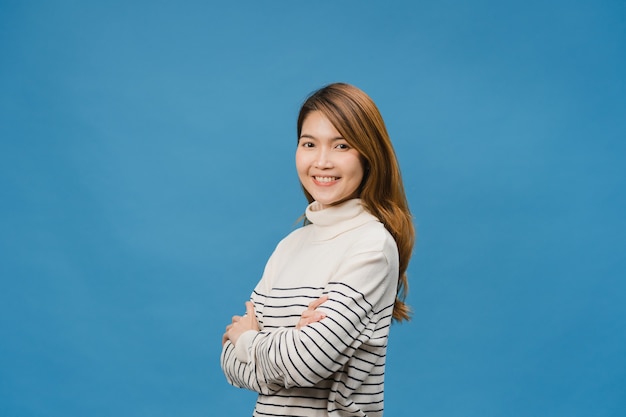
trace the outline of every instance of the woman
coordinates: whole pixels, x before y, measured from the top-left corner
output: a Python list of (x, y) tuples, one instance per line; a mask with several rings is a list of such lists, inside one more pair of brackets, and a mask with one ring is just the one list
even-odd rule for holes
[(383, 412), (384, 375), (387, 340), (392, 320), (409, 320), (409, 307), (403, 302), (407, 287), (406, 271), (414, 244), (414, 228), (403, 187), (397, 160), (382, 118), (374, 102), (361, 90), (348, 84), (335, 83), (316, 91), (303, 104), (297, 121), (298, 143), (296, 154), (296, 169), (309, 205), (306, 209), (304, 226), (291, 233), (278, 244), (248, 302), (245, 316), (234, 316), (224, 335), (221, 365), (230, 384), (259, 392), (254, 416), (381, 416)]

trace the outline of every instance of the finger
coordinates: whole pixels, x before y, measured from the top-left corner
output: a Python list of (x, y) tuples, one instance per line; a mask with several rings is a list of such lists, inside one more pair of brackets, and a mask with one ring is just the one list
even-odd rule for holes
[(246, 307), (246, 315), (251, 316), (249, 317), (255, 316), (254, 305), (251, 301), (248, 301), (245, 303)]
[(315, 311), (310, 314), (302, 315), (300, 321), (300, 323), (308, 324), (316, 322), (321, 320), (326, 317), (326, 313), (320, 312)]
[(326, 314), (322, 312), (316, 312), (316, 314), (311, 318), (311, 322), (316, 322), (322, 320), (322, 319), (326, 318)]
[(314, 312), (313, 314), (309, 314), (305, 316), (304, 313), (296, 326), (298, 330), (307, 325), (318, 322), (325, 318), (326, 318), (326, 314), (325, 314), (321, 312)]
[(324, 295), (310, 303), (308, 308), (312, 310), (314, 310), (320, 306), (323, 303), (328, 300), (328, 295)]
[(300, 329), (308, 324), (308, 320), (305, 318), (301, 318), (297, 324), (296, 327), (297, 330), (301, 330)]

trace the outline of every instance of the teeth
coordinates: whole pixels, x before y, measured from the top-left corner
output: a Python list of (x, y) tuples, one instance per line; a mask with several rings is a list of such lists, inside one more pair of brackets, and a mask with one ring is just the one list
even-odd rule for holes
[(331, 182), (336, 180), (336, 177), (320, 177), (316, 176), (315, 179), (316, 181), (321, 182)]

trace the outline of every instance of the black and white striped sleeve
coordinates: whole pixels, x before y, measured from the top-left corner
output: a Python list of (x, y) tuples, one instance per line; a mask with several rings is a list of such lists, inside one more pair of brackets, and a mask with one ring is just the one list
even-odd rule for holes
[(222, 369), (229, 383), (234, 386), (241, 388), (245, 388), (262, 394), (271, 395), (283, 387), (278, 384), (264, 381), (261, 373), (254, 370), (252, 363), (248, 362), (244, 362), (238, 359), (235, 351), (235, 347), (229, 340), (223, 347), (220, 360)]
[(345, 258), (324, 291), (330, 298), (318, 309), (326, 314), (326, 318), (297, 330), (293, 328), (281, 328), (258, 333), (254, 338), (249, 349), (249, 370), (253, 373), (249, 376), (253, 381), (252, 386), (272, 386), (276, 384), (287, 388), (295, 386), (303, 387), (312, 386), (336, 373), (343, 368), (360, 346), (370, 340), (382, 318), (389, 318), (395, 298), (395, 291), (397, 284), (397, 260), (391, 259), (396, 252), (382, 251), (365, 251), (352, 254)]

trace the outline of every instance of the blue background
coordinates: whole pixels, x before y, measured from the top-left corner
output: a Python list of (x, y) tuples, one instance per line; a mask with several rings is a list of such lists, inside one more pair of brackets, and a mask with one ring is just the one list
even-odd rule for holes
[(0, 416), (250, 416), (255, 395), (229, 386), (218, 367), (221, 335), (232, 314), (239, 314), (277, 241), (292, 230), (305, 205), (293, 164), (296, 112), (307, 94), (328, 82), (345, 81), (363, 88), (379, 105), (398, 153), (419, 237), (409, 272), (413, 321), (392, 327), (387, 368), (386, 407), (387, 416), (626, 416), (625, 194), (626, 118), (626, 3), (622, 1), (359, 1), (321, 2), (11, 1), (0, 1)]

